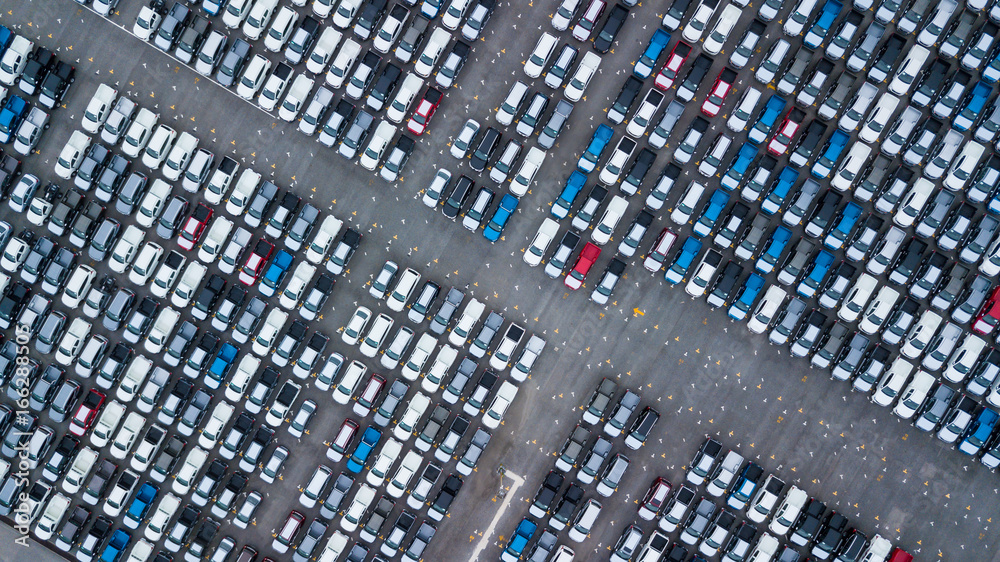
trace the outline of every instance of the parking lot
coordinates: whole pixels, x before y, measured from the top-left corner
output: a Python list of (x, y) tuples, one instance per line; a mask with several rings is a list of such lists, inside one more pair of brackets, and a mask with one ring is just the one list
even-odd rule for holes
[[(725, 310), (710, 310), (674, 286), (640, 269), (641, 255), (633, 259), (609, 306), (600, 309), (585, 297), (608, 258), (601, 258), (584, 290), (573, 294), (522, 262), (521, 255), (631, 68), (657, 22), (659, 5), (636, 8), (559, 140), (500, 241), (493, 245), (424, 207), (418, 199), (438, 166), (473, 175), (448, 155), (448, 143), (468, 116), (486, 123), (514, 80), (524, 78), (521, 63), (548, 22), (553, 4), (498, 5), (487, 32), (411, 158), (401, 181), (390, 185), (157, 51), (114, 25), (130, 28), (141, 3), (124, 0), (110, 23), (68, 0), (56, 2), (16, 2), (0, 15), (0, 22), (53, 48), (77, 66), (77, 78), (64, 109), (57, 110), (37, 154), (25, 159), (25, 170), (49, 182), (58, 152), (78, 125), (85, 105), (100, 82), (116, 84), (121, 93), (160, 113), (161, 121), (194, 133), (219, 156), (230, 155), (364, 233), (363, 244), (314, 327), (332, 336), (328, 350), (348, 351), (337, 334), (357, 305), (385, 308), (368, 297), (365, 285), (387, 258), (412, 268), (446, 288), (453, 284), (548, 341), (545, 350), (466, 485), (423, 559), (433, 560), (495, 559), (531, 499), (593, 388), (602, 377), (616, 377), (620, 386), (634, 389), (663, 416), (645, 447), (631, 455), (633, 465), (621, 489), (608, 501), (592, 537), (576, 548), (579, 559), (605, 552), (634, 517), (635, 503), (657, 475), (679, 484), (686, 464), (705, 434), (718, 436), (764, 467), (823, 499), (868, 533), (878, 532), (922, 559), (996, 560), (992, 516), (996, 500), (995, 475), (974, 461), (867, 401), (827, 375), (726, 318)], [(245, 532), (225, 523), (219, 533), (267, 551), (268, 536), (297, 503), (292, 497), (324, 457), (324, 444), (349, 411), (308, 385), (302, 394), (320, 404), (309, 434), (297, 442), (282, 431), (278, 442), (292, 448), (295, 455), (276, 484), (250, 483), (267, 497), (252, 527)], [(721, 54), (652, 170), (661, 170), (722, 65)], [(480, 552), (478, 546), (504, 499), (496, 496), (499, 486), (512, 487), (510, 475), (524, 480)], [(633, 217), (652, 182), (650, 177), (624, 217)], [(737, 92), (752, 80), (745, 69), (736, 84)], [(660, 213), (653, 230), (668, 225), (667, 212)], [(26, 223), (0, 212), (19, 231)], [(729, 41), (742, 35), (743, 22), (733, 32)], [(501, 480), (495, 470), (502, 465), (508, 475)], [(739, 96), (732, 93), (723, 115)], [(722, 118), (712, 121), (721, 132)]]

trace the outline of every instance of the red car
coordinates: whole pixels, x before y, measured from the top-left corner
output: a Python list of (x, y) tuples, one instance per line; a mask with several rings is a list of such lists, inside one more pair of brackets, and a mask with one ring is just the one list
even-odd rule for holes
[(707, 98), (704, 102), (701, 108), (701, 112), (707, 116), (714, 117), (719, 113), (726, 98), (733, 86), (737, 77), (736, 72), (728, 68), (724, 68), (720, 73)]
[(564, 281), (565, 286), (573, 290), (578, 290), (583, 284), (584, 279), (598, 258), (601, 253), (601, 249), (593, 243), (588, 242), (584, 247), (578, 257), (576, 262)]
[(260, 238), (254, 247), (253, 251), (247, 259), (239, 274), (239, 281), (247, 286), (251, 286), (256, 283), (264, 269), (266, 264), (274, 252), (274, 245), (263, 238)]
[(332, 440), (326, 453), (327, 458), (334, 462), (340, 461), (346, 453), (358, 430), (359, 426), (357, 422), (347, 417), (343, 422), (334, 439)]
[(407, 127), (410, 132), (418, 136), (423, 134), (436, 110), (440, 104), (443, 97), (442, 93), (437, 89), (429, 86), (409, 121)]
[(683, 65), (691, 51), (691, 46), (680, 40), (676, 45), (665, 63), (655, 78), (654, 86), (664, 91), (668, 89), (672, 86), (678, 75), (680, 69)]
[(70, 433), (78, 437), (84, 435), (94, 422), (98, 414), (106, 399), (106, 395), (94, 389), (91, 389), (78, 408), (71, 421), (69, 428)]
[(178, 241), (178, 245), (185, 250), (192, 250), (198, 243), (206, 230), (207, 226), (213, 215), (213, 210), (202, 203), (199, 203), (185, 223), (181, 231)]
[(984, 304), (972, 325), (972, 330), (977, 333), (984, 335), (989, 335), (994, 331), (1000, 321), (1000, 285), (992, 293), (989, 298)]
[(792, 108), (786, 115), (785, 119), (772, 139), (768, 144), (767, 149), (769, 153), (778, 156), (783, 155), (791, 145), (796, 135), (801, 128), (805, 115), (802, 111), (797, 108)]
[(638, 511), (639, 516), (646, 520), (650, 520), (654, 518), (665, 503), (670, 494), (672, 487), (670, 482), (661, 477), (656, 479), (640, 504)]

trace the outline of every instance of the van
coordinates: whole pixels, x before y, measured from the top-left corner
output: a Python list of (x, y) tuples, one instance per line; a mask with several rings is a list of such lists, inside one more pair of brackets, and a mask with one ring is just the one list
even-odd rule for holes
[(831, 183), (832, 187), (842, 192), (844, 192), (851, 188), (863, 168), (868, 161), (872, 151), (870, 146), (860, 142), (854, 144), (840, 167)]
[(727, 121), (727, 127), (731, 130), (738, 133), (744, 131), (762, 96), (761, 90), (750, 87), (743, 95)]
[[(775, 77), (777, 72), (791, 48), (790, 43), (783, 39), (778, 39), (771, 48), (758, 67), (754, 75), (757, 81), (765, 85), (770, 84)], [(807, 2), (816, 0), (803, 0)]]
[(569, 538), (579, 543), (584, 541), (589, 535), (602, 509), (602, 504), (594, 499), (589, 499), (580, 512), (568, 533)]
[(912, 45), (905, 59), (898, 69), (895, 76), (888, 86), (888, 90), (895, 95), (902, 96), (906, 95), (916, 79), (927, 60), (930, 53), (928, 49), (919, 45)]
[(748, 329), (752, 332), (758, 334), (764, 333), (774, 318), (777, 311), (784, 301), (787, 295), (787, 291), (776, 285), (771, 285), (761, 300), (753, 311), (749, 318), (748, 325)]
[(689, 221), (691, 216), (706, 188), (704, 184), (692, 181), (683, 195), (675, 206), (671, 213), (670, 217), (673, 222), (679, 225), (684, 225)]
[(876, 143), (885, 129), (896, 110), (900, 101), (898, 97), (884, 93), (879, 99), (874, 109), (870, 111), (864, 126), (859, 134), (859, 138), (866, 143)]
[(966, 143), (958, 157), (954, 160), (944, 181), (944, 187), (952, 191), (962, 191), (973, 173), (978, 168), (979, 163), (986, 151), (986, 147), (978, 142), (972, 141)]
[(530, 78), (539, 78), (558, 41), (556, 37), (544, 31), (524, 64), (524, 72)]
[(718, 55), (733, 29), (735, 25), (739, 20), (742, 14), (742, 10), (733, 4), (730, 4), (725, 7), (711, 32), (704, 42), (702, 47), (704, 51), (712, 55)]

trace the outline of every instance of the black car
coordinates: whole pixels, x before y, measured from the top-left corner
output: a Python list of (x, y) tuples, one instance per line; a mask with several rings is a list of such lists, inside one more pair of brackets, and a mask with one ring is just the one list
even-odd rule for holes
[(345, 129), (345, 127), (350, 121), (356, 107), (346, 99), (342, 98), (335, 107), (321, 130), (321, 136), (322, 142), (330, 142), (329, 146), (333, 145)]
[(401, 134), (397, 139), (384, 163), (380, 175), (388, 181), (394, 181), (398, 178), (400, 173), (407, 162), (415, 147), (415, 141), (405, 134)]
[(943, 58), (937, 58), (922, 72), (918, 81), (915, 86), (913, 95), (911, 97), (911, 103), (918, 107), (926, 107), (937, 97), (939, 92), (944, 90), (942, 88), (951, 69), (951, 65)]
[(477, 172), (482, 172), (493, 155), (500, 143), (502, 138), (501, 133), (493, 127), (489, 127), (485, 132), (479, 142), (477, 147), (470, 157), (470, 167)]
[(368, 106), (375, 110), (380, 110), (393, 95), (396, 89), (402, 74), (400, 67), (391, 62), (385, 65), (375, 82), (367, 101)]
[(13, 156), (9, 154), (4, 154), (0, 150), (0, 199), (6, 199), (10, 195), (9, 191), (13, 184), (13, 179), (19, 175), (21, 167), (21, 162)]
[(11, 286), (0, 300), (0, 329), (9, 329), (24, 307), (31, 296), (31, 290), (28, 286), (18, 280)]
[(190, 24), (181, 33), (177, 42), (176, 56), (184, 62), (191, 63), (207, 37), (211, 26), (211, 22), (203, 16), (196, 14)]
[(367, 40), (371, 37), (372, 33), (378, 26), (381, 19), (385, 13), (388, 4), (387, 0), (369, 0), (361, 9), (358, 19), (353, 28), (356, 35), (363, 40)]
[(109, 159), (112, 153), (107, 147), (99, 143), (92, 144), (78, 169), (74, 182), (76, 186), (82, 189), (89, 189), (92, 184), (99, 176), (105, 164)]
[(442, 208), (442, 212), (445, 216), (454, 220), (460, 212), (462, 207), (471, 194), (474, 188), (474, 184), (471, 179), (464, 175), (462, 175), (455, 184), (454, 188), (450, 195), (446, 200)]
[(553, 511), (552, 519), (567, 524), (583, 499), (584, 491), (577, 483), (573, 482), (564, 493), (559, 502)]
[(611, 120), (616, 123), (621, 123), (626, 115), (634, 104), (643, 85), (643, 82), (634, 76), (630, 75), (626, 80), (611, 107), (608, 113)]
[(198, 319), (205, 320), (211, 314), (226, 288), (226, 281), (220, 276), (214, 273), (205, 285), (200, 291), (195, 300), (191, 315)]
[(236, 38), (222, 59), (215, 77), (218, 82), (224, 86), (229, 87), (233, 85), (238, 77), (242, 74), (243, 68), (249, 58), (251, 50), (251, 44), (240, 38)]
[(691, 101), (703, 80), (707, 74), (713, 63), (713, 59), (704, 54), (699, 54), (686, 76), (678, 90), (677, 97), (686, 102)]
[(74, 508), (69, 517), (59, 530), (55, 538), (55, 544), (60, 550), (69, 551), (72, 546), (75, 545), (81, 534), (83, 529), (89, 521), (91, 515), (90, 511), (79, 505)]
[(53, 109), (61, 104), (68, 90), (75, 80), (75, 67), (63, 61), (58, 61), (53, 71), (49, 73), (41, 84), (38, 100), (41, 105), (49, 109)]
[(369, 49), (361, 61), (355, 69), (354, 73), (347, 83), (346, 95), (359, 100), (371, 83), (375, 75), (377, 69), (383, 58), (376, 52)]
[(816, 539), (813, 549), (813, 554), (829, 556), (839, 547), (847, 530), (849, 522), (847, 518), (841, 514), (835, 511), (831, 511), (825, 519)]
[(19, 80), (18, 86), (21, 91), (28, 95), (34, 95), (37, 91), (39, 86), (54, 67), (57, 61), (56, 57), (52, 51), (43, 46), (38, 46), (30, 56), (24, 67)]
[(805, 166), (812, 157), (822, 138), (826, 134), (827, 126), (817, 119), (814, 119), (806, 129), (805, 134), (800, 137), (794, 148), (790, 157), (790, 161), (794, 164), (800, 166)]
[(331, 255), (330, 259), (327, 263), (327, 269), (332, 273), (337, 274), (342, 273), (349, 263), (360, 244), (361, 234), (354, 229), (348, 228), (344, 233)]
[(314, 44), (318, 37), (320, 29), (320, 22), (312, 16), (306, 16), (302, 21), (297, 29), (292, 35), (285, 52), (285, 57), (291, 64), (297, 64), (303, 60), (312, 49)]
[(349, 158), (353, 158), (359, 149), (366, 141), (374, 124), (374, 118), (371, 114), (364, 110), (359, 110), (355, 116), (350, 126), (347, 130), (342, 141), (339, 151), (341, 155)]
[(889, 282), (898, 285), (904, 285), (908, 284), (910, 279), (924, 261), (924, 253), (928, 247), (927, 243), (913, 237), (897, 256), (890, 268), (892, 270), (889, 276)]
[(731, 259), (723, 270), (722, 274), (717, 277), (709, 292), (708, 301), (709, 306), (716, 307), (725, 306), (731, 297), (739, 279), (743, 272), (743, 267)]
[(129, 171), (132, 163), (127, 159), (120, 155), (114, 154), (98, 176), (95, 195), (100, 199), (107, 201), (117, 195), (120, 185)]
[(159, 27), (153, 41), (156, 47), (166, 52), (170, 51), (176, 44), (184, 27), (190, 19), (191, 15), (191, 10), (180, 1), (174, 3), (170, 10), (164, 18)]
[(825, 504), (817, 499), (811, 498), (801, 512), (798, 519), (791, 529), (791, 533), (789, 538), (790, 542), (799, 546), (804, 546), (815, 537), (821, 526), (821, 518), (826, 509)]
[(631, 194), (637, 192), (642, 182), (648, 173), (656, 159), (656, 153), (648, 148), (642, 148), (638, 155), (630, 167), (625, 177), (621, 186), (622, 191)]
[(613, 8), (600, 31), (594, 40), (593, 45), (594, 50), (602, 54), (606, 54), (610, 49), (629, 14), (629, 9), (620, 4), (616, 4)]
[(441, 489), (429, 509), (428, 516), (436, 520), (440, 521), (447, 512), (451, 504), (461, 489), (464, 483), (462, 479), (454, 474), (450, 474), (445, 481)]
[(565, 479), (563, 475), (555, 471), (550, 471), (535, 495), (530, 508), (529, 512), (532, 516), (540, 518), (544, 517), (549, 511), (552, 506), (553, 501), (557, 495)]

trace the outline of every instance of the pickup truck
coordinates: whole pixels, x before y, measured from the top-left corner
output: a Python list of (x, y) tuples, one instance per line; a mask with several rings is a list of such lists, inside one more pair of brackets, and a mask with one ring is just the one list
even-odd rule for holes
[(96, 134), (100, 128), (108, 118), (110, 110), (117, 94), (117, 90), (105, 84), (100, 84), (86, 107), (82, 121), (82, 126), (85, 131)]
[(232, 344), (227, 342), (222, 345), (212, 362), (204, 380), (205, 385), (210, 388), (216, 389), (223, 382), (234, 363), (239, 350)]
[(90, 137), (85, 134), (81, 131), (74, 131), (60, 153), (55, 166), (55, 174), (61, 178), (68, 180), (76, 170), (82, 162), (83, 156), (91, 141)]
[(529, 339), (516, 362), (511, 372), (511, 378), (518, 382), (523, 382), (527, 377), (533, 365), (545, 347), (547, 341), (536, 335), (532, 335)]
[(235, 175), (238, 168), (238, 162), (231, 157), (225, 156), (209, 180), (204, 194), (205, 202), (211, 205), (216, 205), (220, 204), (227, 191), (230, 184)]
[(10, 154), (4, 154), (0, 156), (0, 197), (5, 198), (9, 196), (9, 190), (13, 184), (14, 177), (18, 177), (22, 163)]
[(131, 529), (136, 529), (145, 517), (156, 498), (159, 490), (156, 486), (146, 481), (139, 489), (135, 497), (128, 508), (123, 521), (124, 525)]
[(35, 147), (39, 141), (43, 131), (48, 129), (49, 114), (38, 107), (33, 107), (18, 128), (15, 135), (13, 145), (16, 152), (23, 155), (28, 155)]
[(260, 292), (266, 296), (273, 296), (277, 288), (281, 283), (291, 266), (293, 261), (292, 255), (282, 249), (277, 254), (265, 273), (260, 286)]
[(12, 140), (18, 128), (28, 113), (30, 107), (27, 102), (19, 96), (14, 95), (9, 98), (0, 112), (0, 143), (7, 143)]
[(138, 107), (136, 103), (126, 97), (123, 96), (118, 99), (106, 120), (100, 134), (102, 140), (110, 145), (117, 144), (131, 123), (137, 111)]

